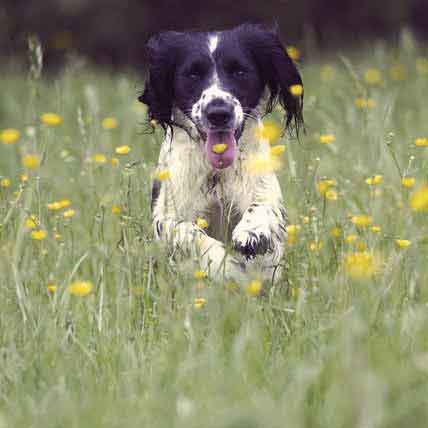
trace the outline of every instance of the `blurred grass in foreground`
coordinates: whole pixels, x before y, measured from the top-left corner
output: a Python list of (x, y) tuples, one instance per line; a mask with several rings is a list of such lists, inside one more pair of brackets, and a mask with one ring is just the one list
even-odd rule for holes
[[(425, 426), (428, 415), (428, 288), (428, 204), (424, 184), (428, 178), (428, 66), (427, 53), (408, 42), (394, 53), (381, 45), (348, 58), (334, 58), (328, 63), (303, 63), (307, 132), (299, 141), (280, 140), (283, 167), (279, 174), (289, 214), (288, 273), (274, 289), (265, 283), (262, 296), (257, 278), (245, 288), (208, 280), (192, 259), (176, 268), (167, 262), (167, 251), (152, 239), (149, 198), (161, 134), (143, 135), (144, 108), (135, 101), (140, 80), (130, 75), (109, 76), (94, 72), (68, 69), (57, 80), (39, 80), (36, 67), (31, 77), (4, 74), (0, 86), (0, 341), (0, 427), (108, 427), (139, 426), (162, 427), (382, 427)], [(268, 119), (278, 122), (280, 111)]]

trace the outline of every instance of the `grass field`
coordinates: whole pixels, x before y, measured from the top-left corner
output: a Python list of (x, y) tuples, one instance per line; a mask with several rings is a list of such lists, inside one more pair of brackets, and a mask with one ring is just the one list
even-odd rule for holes
[[(364, 51), (318, 64), (299, 59), (305, 85), (305, 117), (308, 131), (298, 141), (283, 138), (275, 144), (286, 144), (280, 178), (290, 219), (286, 274), (275, 288), (266, 283), (258, 297), (257, 281), (237, 287), (225, 281), (211, 281), (198, 272), (197, 261), (189, 260), (175, 268), (167, 262), (167, 250), (153, 240), (150, 219), (150, 189), (162, 132), (143, 134), (144, 108), (135, 101), (143, 80), (129, 73), (109, 75), (69, 66), (59, 78), (39, 78), (5, 72), (0, 83), (0, 253), (0, 428), (39, 427), (217, 427), (240, 428), (273, 427), (384, 428), (425, 427), (428, 419), (428, 201), (426, 182), (428, 175), (428, 52), (405, 39), (397, 51), (376, 44)], [(279, 120), (278, 111), (269, 120)]]

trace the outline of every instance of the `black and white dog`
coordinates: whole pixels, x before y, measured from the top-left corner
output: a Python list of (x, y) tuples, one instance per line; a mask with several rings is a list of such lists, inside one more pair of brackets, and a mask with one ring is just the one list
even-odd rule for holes
[[(303, 96), (290, 93), (290, 87), (303, 84), (294, 64), (287, 54), (276, 33), (257, 25), (245, 24), (231, 30), (214, 33), (190, 32), (186, 33), (166, 32), (152, 37), (148, 43), (149, 59), (149, 76), (140, 100), (148, 106), (149, 119), (158, 123), (165, 131), (165, 139), (161, 147), (158, 168), (168, 171), (168, 180), (154, 180), (152, 194), (153, 221), (156, 238), (166, 241), (173, 251), (180, 250), (199, 256), (201, 267), (212, 276), (224, 273), (226, 277), (238, 278), (255, 269), (263, 279), (273, 279), (283, 256), (287, 217), (278, 180), (273, 170), (265, 169), (260, 172), (252, 165), (260, 159), (269, 165), (270, 148), (268, 142), (259, 131), (263, 126), (259, 116), (271, 111), (278, 100), (285, 111), (284, 126), (298, 128), (303, 122), (302, 112)], [(227, 243), (231, 243), (232, 252), (226, 251)]]

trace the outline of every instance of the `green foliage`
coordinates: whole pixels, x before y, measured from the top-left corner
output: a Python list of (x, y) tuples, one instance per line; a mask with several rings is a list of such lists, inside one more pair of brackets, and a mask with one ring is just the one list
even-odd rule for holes
[[(412, 189), (401, 186), (401, 175), (416, 177), (415, 189), (427, 178), (428, 147), (415, 147), (415, 139), (428, 137), (427, 76), (417, 59), (423, 53), (405, 46), (398, 54), (380, 46), (348, 59), (332, 59), (329, 64), (303, 64), (307, 132), (297, 141), (285, 140), (284, 168), (279, 172), (291, 223), (300, 226), (295, 241), (288, 244), (287, 273), (274, 288), (265, 283), (262, 297), (250, 297), (246, 291), (219, 280), (197, 279), (192, 275), (198, 264), (189, 259), (177, 266), (168, 263), (167, 249), (153, 240), (150, 216), (150, 188), (162, 132), (143, 134), (144, 109), (135, 102), (138, 79), (128, 75), (108, 76), (69, 68), (56, 80), (32, 80), (22, 76), (4, 75), (1, 82), (0, 129), (15, 128), (22, 134), (16, 143), (0, 145), (0, 178), (10, 178), (10, 186), (0, 187), (0, 427), (215, 427), (235, 428), (246, 427), (425, 427), (427, 418), (428, 329), (427, 213), (411, 211), (408, 202)], [(365, 253), (376, 258), (376, 269), (356, 278), (346, 268), (346, 254)], [(326, 199), (316, 187), (322, 178), (336, 179), (337, 200)], [(69, 284), (78, 281), (91, 281), (94, 290), (83, 296), (71, 294)], [(369, 215), (381, 233), (353, 224), (350, 215)], [(48, 111), (61, 115), (62, 123), (55, 127), (42, 124), (39, 117)], [(42, 162), (38, 168), (27, 170), (20, 163), (25, 154), (36, 154)], [(27, 219), (34, 214), (37, 228), (47, 232), (46, 239), (33, 240)], [(363, 79), (368, 68), (380, 69), (381, 81), (373, 86)], [(404, 69), (403, 80), (392, 80), (389, 67), (400, 63)], [(72, 206), (52, 211), (48, 203), (70, 199)], [(106, 130), (101, 125), (105, 117), (116, 117), (119, 126)], [(382, 184), (368, 185), (365, 179), (382, 174)], [(117, 155), (114, 148), (125, 145), (131, 148), (129, 154)], [(412, 241), (408, 248), (398, 248), (396, 238)], [(333, 135), (334, 141), (321, 145), (319, 135)], [(195, 297), (206, 299), (200, 309), (194, 306)], [(330, 236), (333, 226), (341, 229), (339, 237)], [(75, 215), (64, 219), (64, 212), (73, 208)], [(348, 235), (357, 235), (355, 242), (348, 242)], [(111, 158), (118, 158), (118, 166), (112, 165)], [(280, 119), (278, 111), (270, 119)]]

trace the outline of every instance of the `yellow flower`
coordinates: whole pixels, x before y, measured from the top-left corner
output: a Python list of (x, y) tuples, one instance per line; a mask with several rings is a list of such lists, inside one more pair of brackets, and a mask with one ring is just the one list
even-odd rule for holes
[(373, 225), (371, 229), (372, 231), (372, 232), (376, 233), (380, 233), (381, 231), (381, 227), (377, 225)]
[(428, 74), (428, 58), (417, 58), (416, 63), (416, 69), (419, 75), (424, 75)]
[(331, 134), (322, 134), (324, 135), (320, 135), (319, 140), (320, 143), (323, 144), (329, 144), (335, 141), (336, 139), (335, 135)]
[(342, 230), (341, 228), (336, 226), (337, 227), (333, 227), (330, 231), (331, 236), (335, 238), (340, 238), (342, 234)]
[(320, 71), (320, 77), (322, 81), (331, 81), (335, 78), (336, 72), (336, 71), (333, 67), (329, 65), (326, 65), (322, 67)]
[(102, 127), (107, 130), (109, 130), (116, 129), (118, 126), (119, 125), (117, 119), (113, 117), (107, 117), (102, 120)]
[(270, 154), (273, 156), (278, 156), (284, 153), (286, 149), (285, 145), (276, 145), (270, 148)]
[(410, 188), (414, 186), (415, 182), (415, 178), (413, 177), (406, 176), (401, 179), (401, 183), (403, 187)]
[(262, 140), (266, 140), (271, 144), (275, 143), (280, 137), (281, 135), (281, 131), (280, 127), (276, 122), (272, 121), (265, 121), (256, 129), (256, 133), (255, 133), (257, 138)]
[(57, 126), (61, 124), (63, 120), (61, 116), (55, 113), (44, 113), (43, 115), (42, 113), (41, 119), (42, 123), (49, 126)]
[(294, 46), (288, 46), (286, 49), (286, 51), (289, 56), (293, 61), (297, 61), (300, 57), (301, 54), (300, 53), (299, 49)]
[(271, 173), (280, 169), (281, 165), (281, 161), (276, 157), (272, 157), (256, 156), (252, 155), (245, 163), (246, 167), (248, 171), (251, 175), (263, 175)]
[(21, 134), (19, 130), (11, 128), (7, 129), (5, 129), (0, 132), (0, 140), (3, 144), (8, 145), (16, 143), (19, 139)]
[(76, 296), (84, 297), (91, 293), (92, 289), (93, 289), (93, 285), (91, 282), (87, 281), (76, 281), (69, 285), (68, 290), (69, 293)]
[(194, 299), (194, 303), (193, 304), (195, 309), (202, 309), (206, 304), (206, 299), (204, 298), (199, 297)]
[(323, 242), (321, 241), (318, 242), (314, 241), (309, 244), (309, 250), (312, 252), (317, 252), (321, 250), (324, 246)]
[(68, 199), (62, 199), (64, 200), (57, 201), (50, 203), (47, 204), (47, 208), (50, 210), (54, 210), (55, 211), (60, 210), (60, 209), (69, 207), (71, 205), (71, 201)]
[(10, 187), (11, 183), (11, 180), (8, 178), (2, 178), (0, 181), (0, 187), (5, 188), (6, 188)]
[(391, 79), (397, 81), (401, 81), (405, 80), (406, 76), (406, 68), (402, 65), (400, 64), (396, 64), (391, 67), (390, 70), (389, 69)]
[(47, 290), (51, 293), (55, 293), (57, 290), (57, 285), (53, 284), (48, 284), (47, 286)]
[(75, 210), (73, 209), (69, 209), (63, 212), (63, 217), (67, 219), (72, 218), (75, 214)]
[(350, 244), (355, 242), (358, 238), (357, 235), (351, 234), (347, 236), (346, 235), (345, 241)]
[(376, 104), (374, 100), (370, 98), (368, 99), (360, 97), (355, 100), (355, 103), (356, 107), (360, 109), (373, 108), (377, 105)]
[(196, 223), (199, 228), (204, 229), (208, 228), (209, 224), (207, 220), (199, 217), (199, 218), (196, 219)]
[(196, 279), (203, 279), (207, 277), (207, 273), (201, 270), (200, 270), (193, 272), (193, 277)]
[(128, 145), (124, 145), (116, 147), (115, 152), (117, 154), (121, 155), (125, 155), (129, 153), (131, 149), (130, 148)]
[(361, 279), (370, 277), (379, 271), (380, 265), (380, 261), (373, 253), (365, 251), (355, 252), (346, 254), (344, 260), (344, 267), (346, 272), (352, 277), (357, 279)]
[(228, 147), (228, 145), (223, 143), (219, 144), (216, 144), (212, 146), (212, 152), (217, 154), (221, 154), (225, 152)]
[(25, 221), (25, 226), (29, 229), (34, 229), (38, 227), (39, 225), (39, 223), (37, 217), (34, 215), (30, 215)]
[(416, 139), (415, 140), (415, 145), (419, 147), (424, 147), (428, 146), (428, 138), (418, 138)]
[(31, 234), (32, 239), (37, 240), (43, 240), (46, 238), (47, 234), (46, 230), (38, 229), (32, 231)]
[(28, 175), (26, 174), (21, 174), (20, 178), (21, 182), (25, 182), (28, 181)]
[(22, 159), (22, 165), (25, 167), (29, 169), (36, 169), (39, 167), (40, 163), (40, 159), (38, 155), (32, 154), (26, 154)]
[(295, 85), (291, 85), (289, 88), (290, 93), (295, 97), (298, 97), (302, 95), (303, 93), (303, 86), (299, 84), (293, 84)]
[(112, 213), (113, 214), (117, 215), (121, 214), (122, 210), (122, 209), (120, 205), (113, 205), (111, 209)]
[(377, 85), (381, 83), (382, 82), (382, 78), (381, 74), (379, 70), (374, 68), (371, 68), (366, 71), (364, 75), (364, 78), (367, 83), (371, 85)]
[(297, 242), (298, 238), (298, 234), (301, 228), (300, 225), (292, 224), (291, 224), (286, 227), (287, 235), (287, 241), (289, 245), (293, 245)]
[(372, 224), (372, 217), (365, 215), (357, 215), (351, 217), (351, 222), (358, 227), (366, 227)]
[(111, 160), (111, 164), (113, 167), (117, 167), (119, 164), (119, 160), (116, 158), (112, 158)]
[(328, 190), (327, 190), (325, 194), (325, 198), (332, 201), (336, 201), (338, 198), (338, 193), (334, 190), (330, 189)]
[(396, 239), (395, 242), (397, 246), (397, 247), (402, 248), (406, 248), (410, 246), (411, 245), (411, 241), (410, 240), (400, 239)]
[(160, 181), (165, 181), (170, 179), (171, 177), (170, 171), (166, 169), (162, 169), (164, 170), (160, 170), (155, 173), (155, 178)]
[(317, 185), (318, 190), (321, 195), (325, 196), (327, 191), (331, 189), (330, 188), (337, 185), (337, 181), (334, 179), (323, 179), (319, 181)]
[(409, 202), (411, 209), (415, 211), (428, 212), (428, 187), (425, 183), (416, 190), (411, 194)]
[(100, 153), (96, 153), (98, 154), (93, 155), (92, 159), (95, 163), (104, 164), (107, 162), (107, 159), (105, 155)]
[(54, 239), (57, 240), (61, 239), (61, 234), (57, 233), (54, 234)]
[(310, 218), (308, 216), (304, 216), (302, 219), (302, 222), (305, 224), (309, 224), (310, 222)]
[(381, 175), (373, 175), (373, 176), (366, 178), (365, 182), (369, 185), (376, 185), (381, 184), (383, 180), (383, 176)]
[(246, 288), (247, 294), (253, 297), (259, 296), (262, 290), (262, 282), (259, 280), (253, 280), (248, 284)]

